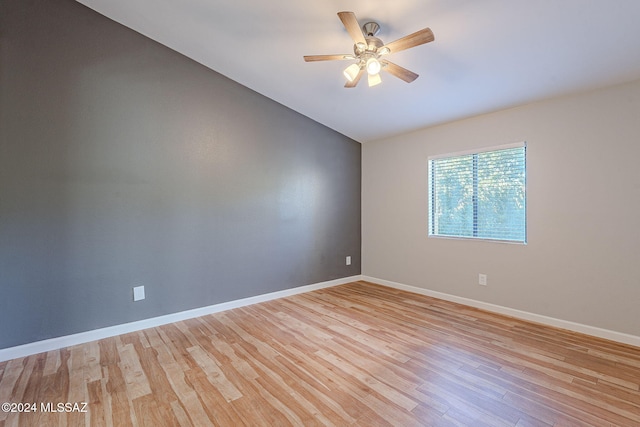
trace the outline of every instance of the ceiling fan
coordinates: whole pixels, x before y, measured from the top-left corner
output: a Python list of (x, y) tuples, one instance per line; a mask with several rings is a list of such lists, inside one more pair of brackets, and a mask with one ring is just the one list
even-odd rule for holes
[(347, 80), (345, 88), (352, 88), (356, 86), (366, 71), (368, 78), (369, 87), (381, 83), (379, 72), (384, 70), (408, 83), (414, 81), (419, 75), (382, 58), (386, 55), (404, 50), (433, 41), (435, 39), (432, 31), (428, 28), (423, 29), (387, 44), (383, 43), (379, 38), (375, 37), (381, 27), (375, 22), (368, 22), (362, 26), (362, 30), (353, 12), (338, 12), (339, 18), (354, 41), (354, 54), (322, 55), (303, 56), (306, 62), (334, 60), (357, 60), (343, 71)]

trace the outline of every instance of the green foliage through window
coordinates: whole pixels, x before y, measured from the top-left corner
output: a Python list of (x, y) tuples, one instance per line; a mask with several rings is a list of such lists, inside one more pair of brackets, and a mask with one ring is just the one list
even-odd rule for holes
[(517, 144), (488, 151), (434, 158), (429, 158), (429, 236), (457, 237), (526, 242), (526, 144)]

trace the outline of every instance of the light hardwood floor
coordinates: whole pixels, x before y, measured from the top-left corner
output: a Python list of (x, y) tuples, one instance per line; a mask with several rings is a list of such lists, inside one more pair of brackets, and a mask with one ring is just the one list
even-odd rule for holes
[[(0, 363), (0, 402), (36, 403), (37, 413), (0, 413), (0, 427), (19, 426), (289, 426), (335, 425), (340, 426), (640, 426), (640, 349), (557, 329), (546, 327), (423, 296), (362, 282), (356, 282), (59, 350)], [(87, 413), (42, 412), (42, 405), (59, 403), (87, 403)]]

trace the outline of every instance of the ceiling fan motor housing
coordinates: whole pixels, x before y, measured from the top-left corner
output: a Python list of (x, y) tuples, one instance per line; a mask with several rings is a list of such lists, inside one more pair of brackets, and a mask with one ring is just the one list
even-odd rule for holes
[(378, 57), (377, 50), (385, 44), (378, 38), (373, 36), (368, 36), (364, 38), (368, 44), (366, 46), (361, 43), (354, 44), (354, 53), (357, 58), (363, 57), (366, 61), (369, 57)]

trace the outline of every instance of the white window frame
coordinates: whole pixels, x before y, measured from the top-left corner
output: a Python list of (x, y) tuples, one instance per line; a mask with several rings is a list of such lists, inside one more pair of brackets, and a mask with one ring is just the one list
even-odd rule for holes
[[(428, 177), (427, 182), (428, 191), (427, 210), (427, 222), (428, 238), (464, 240), (483, 241), (526, 245), (528, 238), (527, 230), (528, 228), (528, 217), (527, 212), (528, 208), (527, 197), (527, 182), (528, 178), (527, 165), (527, 145), (526, 141), (468, 150), (458, 152), (448, 153), (429, 156), (427, 163), (427, 173)], [(441, 235), (433, 233), (433, 198), (431, 161), (439, 159), (473, 155), (488, 152), (504, 150), (514, 148), (524, 148), (525, 192), (524, 240), (515, 240), (470, 236)]]

